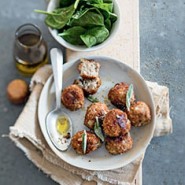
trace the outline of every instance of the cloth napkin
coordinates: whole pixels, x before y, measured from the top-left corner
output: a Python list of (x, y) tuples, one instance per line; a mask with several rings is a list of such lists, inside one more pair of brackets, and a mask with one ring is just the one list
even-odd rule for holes
[[(34, 75), (30, 83), (30, 88), (32, 92), (22, 112), (18, 118), (14, 126), (10, 126), (10, 132), (9, 136), (11, 140), (15, 142), (16, 146), (19, 147), (34, 164), (55, 181), (63, 185), (96, 184), (103, 185), (114, 184), (129, 185), (138, 184), (137, 180), (138, 174), (139, 169), (141, 168), (143, 156), (140, 157), (133, 162), (124, 167), (118, 169), (106, 171), (92, 171), (78, 168), (68, 164), (55, 155), (49, 147), (44, 138), (39, 127), (37, 111), (38, 107), (38, 101), (43, 87), (48, 78), (52, 74), (52, 70), (50, 65), (46, 65), (39, 69)], [(150, 88), (154, 98), (157, 116), (156, 127), (154, 135), (157, 136), (164, 135), (172, 132), (172, 122), (169, 115), (169, 100), (168, 87), (160, 86), (156, 83), (150, 82), (146, 82)]]

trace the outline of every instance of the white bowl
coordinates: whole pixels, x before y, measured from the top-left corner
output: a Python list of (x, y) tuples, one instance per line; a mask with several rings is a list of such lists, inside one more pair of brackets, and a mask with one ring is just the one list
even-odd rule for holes
[[(73, 45), (65, 41), (62, 37), (58, 36), (58, 31), (49, 27), (48, 28), (51, 34), (56, 41), (63, 46), (74, 51), (92, 51), (97, 50), (107, 45), (112, 39), (115, 35), (117, 31), (120, 24), (120, 13), (119, 6), (116, 0), (113, 0), (114, 6), (114, 11), (117, 15), (118, 19), (117, 20), (113, 25), (109, 36), (104, 42), (95, 46), (93, 46), (89, 48), (85, 46), (75, 45)], [(48, 12), (52, 12), (55, 8), (59, 7), (59, 0), (50, 0), (50, 1), (48, 5), (47, 10)]]

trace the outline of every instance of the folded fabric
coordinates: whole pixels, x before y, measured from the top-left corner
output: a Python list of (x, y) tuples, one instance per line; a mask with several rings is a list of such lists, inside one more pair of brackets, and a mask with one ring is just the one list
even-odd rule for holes
[[(138, 172), (142, 164), (143, 156), (139, 157), (138, 159), (124, 167), (115, 170), (103, 171), (92, 171), (78, 168), (68, 164), (55, 155), (49, 147), (44, 138), (42, 134), (39, 126), (37, 112), (39, 96), (45, 83), (52, 72), (50, 65), (46, 65), (38, 70), (34, 75), (32, 79), (30, 84), (30, 88), (32, 92), (22, 112), (16, 122), (14, 126), (10, 127), (10, 137), (20, 149), (24, 151), (27, 157), (37, 166), (41, 169), (47, 174), (54, 180), (60, 184), (71, 185), (87, 184), (87, 181), (91, 181), (91, 184), (116, 184), (129, 185), (136, 184), (135, 179), (137, 178)], [(159, 86), (157, 83), (147, 82), (151, 90), (154, 97), (155, 104), (157, 116), (155, 134), (157, 136), (166, 134), (172, 132), (172, 122), (169, 115), (169, 105), (168, 88), (163, 86)]]

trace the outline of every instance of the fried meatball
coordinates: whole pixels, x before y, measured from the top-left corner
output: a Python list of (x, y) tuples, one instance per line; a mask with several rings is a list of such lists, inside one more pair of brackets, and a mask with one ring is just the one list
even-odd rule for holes
[(100, 64), (97, 62), (93, 60), (83, 59), (79, 60), (81, 61), (79, 65), (78, 66), (78, 70), (80, 74), (81, 77), (85, 79), (93, 79), (98, 77), (99, 75)]
[(100, 139), (93, 133), (89, 132), (91, 131), (86, 131), (87, 135), (87, 146), (85, 154), (83, 151), (82, 140), (82, 136), (84, 132), (84, 129), (83, 131), (79, 131), (72, 137), (71, 144), (74, 150), (79, 154), (84, 155), (94, 151), (100, 147), (101, 145)]
[(131, 127), (131, 125), (129, 119), (127, 118), (127, 114), (119, 109), (114, 109), (110, 111), (106, 114), (106, 115), (103, 121), (103, 130), (106, 135), (110, 137), (117, 137), (121, 135), (121, 134), (123, 135), (129, 132)]
[[(108, 97), (112, 104), (121, 109), (125, 109), (126, 105), (126, 96), (129, 86), (127, 83), (121, 82), (119, 83), (118, 83), (112, 88), (110, 90), (108, 94)], [(134, 92), (131, 98), (131, 105), (135, 100), (135, 99)]]
[(74, 81), (74, 84), (76, 84), (82, 88), (84, 92), (84, 93), (86, 96), (94, 94), (98, 91), (98, 89), (101, 85), (101, 81), (100, 77), (97, 77), (93, 79), (81, 79), (83, 78)]
[(96, 121), (96, 117), (99, 117), (97, 118), (103, 119), (109, 110), (107, 106), (106, 105), (106, 104), (98, 102), (96, 103), (92, 103), (87, 109), (85, 117), (84, 123), (88, 128), (93, 129), (94, 129), (94, 126)]
[(79, 109), (83, 107), (84, 103), (84, 94), (82, 89), (77, 85), (69, 85), (69, 86), (63, 89), (61, 99), (62, 102), (65, 107), (73, 111)]
[(151, 122), (151, 114), (149, 106), (144, 102), (140, 101), (137, 102), (132, 105), (131, 104), (130, 111), (127, 112), (129, 113), (127, 113), (132, 125), (138, 127), (145, 125)]
[(112, 138), (110, 137), (106, 137), (105, 142), (105, 146), (109, 153), (112, 154), (117, 155), (115, 154), (120, 154), (124, 153), (132, 148), (133, 144), (133, 140), (130, 135), (130, 133), (128, 133), (124, 135), (119, 135), (121, 136)]

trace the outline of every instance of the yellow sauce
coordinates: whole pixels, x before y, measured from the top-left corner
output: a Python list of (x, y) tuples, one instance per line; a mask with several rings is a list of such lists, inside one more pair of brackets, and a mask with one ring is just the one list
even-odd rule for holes
[(59, 118), (58, 116), (57, 123), (57, 130), (59, 133), (60, 134), (65, 136), (66, 135), (67, 135), (69, 128), (69, 122), (68, 118), (64, 116), (60, 116)]

